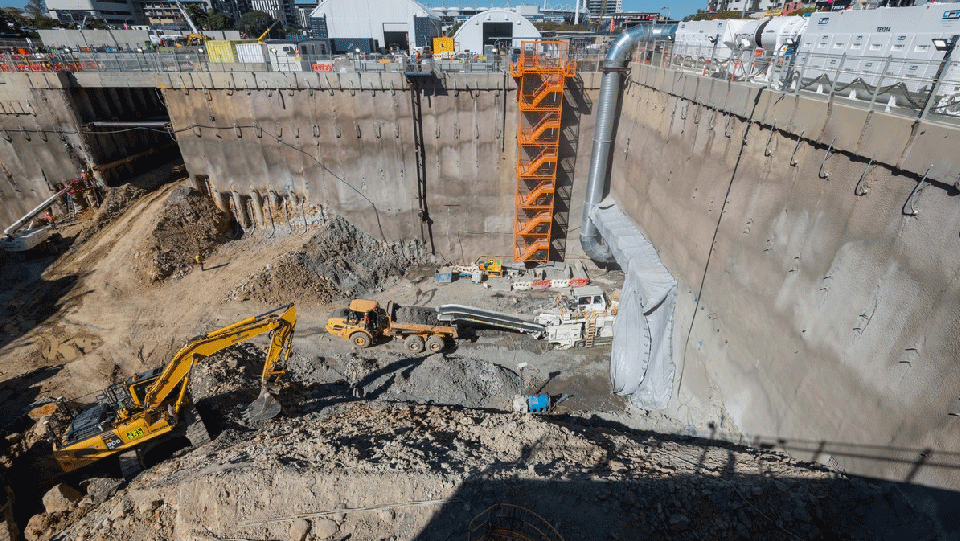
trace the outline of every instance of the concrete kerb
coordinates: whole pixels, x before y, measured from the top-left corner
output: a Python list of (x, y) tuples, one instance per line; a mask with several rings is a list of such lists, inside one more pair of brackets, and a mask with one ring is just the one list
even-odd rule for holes
[(828, 143), (833, 142), (834, 149), (847, 151), (852, 153), (857, 151), (864, 128), (868, 121), (869, 113), (866, 109), (856, 108), (840, 105), (835, 102), (827, 119), (821, 136), (821, 140)]
[(957, 182), (960, 175), (960, 154), (956, 150), (960, 145), (960, 130), (953, 127), (926, 122), (919, 122), (916, 127), (916, 135), (897, 165), (901, 169), (922, 175), (931, 167), (928, 180), (936, 179), (951, 185)]
[(907, 152), (911, 142), (914, 128), (916, 124), (914, 119), (873, 111), (868, 117), (857, 147), (857, 153), (862, 156), (874, 159), (878, 163), (890, 164), (895, 166)]
[(730, 84), (727, 101), (731, 113), (742, 118), (749, 118), (753, 112), (757, 98), (757, 94), (763, 89), (741, 85), (734, 85)]
[(697, 101), (698, 95), (698, 89), (701, 78), (702, 77), (694, 75), (692, 76), (688, 76), (683, 80), (680, 92), (683, 97), (691, 101)]

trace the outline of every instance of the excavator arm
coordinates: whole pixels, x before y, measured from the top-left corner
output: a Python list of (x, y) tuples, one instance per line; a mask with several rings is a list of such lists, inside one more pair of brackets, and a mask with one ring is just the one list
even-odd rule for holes
[(289, 357), (291, 344), (296, 322), (296, 312), (293, 304), (236, 323), (193, 339), (176, 353), (173, 359), (168, 363), (156, 381), (146, 392), (143, 405), (145, 409), (155, 408), (168, 399), (181, 383), (185, 382), (193, 366), (197, 361), (231, 346), (268, 332), (272, 332), (271, 344), (263, 367), (261, 383), (265, 386), (275, 384), (285, 371), (280, 360), (286, 361)]
[[(195, 413), (186, 408), (191, 408), (188, 388), (191, 369), (197, 362), (227, 347), (270, 332), (270, 345), (262, 371), (260, 396), (246, 411), (247, 421), (256, 423), (273, 417), (280, 412), (280, 404), (272, 393), (285, 371), (285, 361), (289, 358), (296, 321), (296, 310), (291, 304), (195, 338), (185, 345), (160, 372), (150, 371), (108, 388), (110, 398), (75, 415), (54, 444), (54, 457), (64, 471), (71, 471), (107, 457), (145, 449), (178, 430), (185, 429), (188, 439), (196, 424)], [(128, 399), (133, 404), (123, 404)]]

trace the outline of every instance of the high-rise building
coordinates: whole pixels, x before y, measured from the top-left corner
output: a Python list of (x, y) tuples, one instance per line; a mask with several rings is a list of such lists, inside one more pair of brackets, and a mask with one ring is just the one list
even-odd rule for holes
[(135, 7), (129, 0), (104, 1), (94, 0), (45, 0), (50, 16), (58, 20), (62, 23), (80, 24), (85, 20), (89, 23), (100, 21), (120, 28), (125, 25), (143, 24), (139, 11)]
[(255, 11), (261, 11), (267, 13), (276, 20), (284, 27), (297, 27), (301, 26), (300, 18), (297, 15), (294, 4), (294, 0), (251, 0), (251, 8)]
[[(136, 3), (136, 8), (140, 13), (144, 23), (158, 29), (173, 30), (189, 30), (189, 25), (183, 16), (175, 1), (171, 0), (142, 0)], [(181, 0), (181, 4), (185, 7), (195, 5), (204, 12), (214, 9), (211, 0)]]
[(294, 0), (294, 8), (296, 12), (296, 16), (299, 22), (297, 26), (301, 28), (310, 28), (310, 14), (318, 5), (318, 0)]
[(615, 13), (622, 11), (622, 0), (585, 0), (586, 7), (586, 11), (591, 19), (597, 19), (611, 16)]

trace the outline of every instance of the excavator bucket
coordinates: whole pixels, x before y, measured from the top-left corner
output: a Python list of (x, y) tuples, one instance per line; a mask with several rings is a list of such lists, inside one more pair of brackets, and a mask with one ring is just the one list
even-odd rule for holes
[(280, 413), (281, 409), (280, 403), (267, 386), (263, 386), (256, 400), (245, 410), (244, 415), (247, 421), (251, 423), (257, 423), (271, 419)]

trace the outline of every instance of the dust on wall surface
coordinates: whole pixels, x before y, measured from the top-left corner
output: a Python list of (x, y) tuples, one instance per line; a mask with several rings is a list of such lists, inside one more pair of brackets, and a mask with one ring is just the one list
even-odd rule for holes
[[(194, 89), (184, 85), (162, 90), (188, 171), (193, 175), (206, 176), (215, 192), (265, 198), (271, 192), (342, 214), (370, 235), (391, 240), (418, 238), (430, 247), (429, 228), (419, 218), (417, 161), (410, 87), (403, 74), (378, 74), (296, 74), (293, 80), (282, 74), (257, 74), (251, 85), (229, 73), (229, 79), (213, 78)], [(479, 254), (511, 256), (516, 184), (516, 144), (517, 107), (514, 81), (500, 73), (472, 75), (451, 73), (422, 85), (421, 101), (426, 199), (436, 253), (450, 260), (472, 260)], [(593, 76), (571, 86), (565, 138), (569, 139), (561, 176), (566, 181), (562, 211), (578, 215), (583, 186), (576, 186), (574, 168), (587, 169), (596, 87)]]
[(677, 279), (679, 293), (674, 344), (680, 364), (671, 409), (690, 419), (706, 419), (782, 445), (802, 458), (834, 462), (854, 473), (960, 488), (958, 468), (939, 465), (955, 461), (960, 369), (960, 214), (947, 167), (934, 168), (925, 187), (908, 202), (921, 177), (920, 161), (941, 154), (938, 164), (954, 161), (960, 132), (939, 127), (764, 90), (738, 91), (730, 84), (728, 104), (716, 99), (717, 82), (683, 80), (648, 76), (653, 69), (635, 65), (633, 77), (648, 83), (627, 85), (616, 141), (611, 178), (613, 197), (656, 246), (665, 265)]

